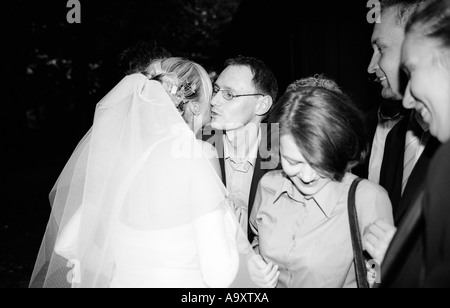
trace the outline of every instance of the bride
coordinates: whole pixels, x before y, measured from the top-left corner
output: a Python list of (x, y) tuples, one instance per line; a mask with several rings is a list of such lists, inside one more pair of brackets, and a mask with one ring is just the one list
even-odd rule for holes
[(31, 279), (30, 287), (72, 287), (76, 288), (135, 287), (171, 287), (186, 288), (207, 287), (252, 286), (248, 278), (246, 261), (252, 258), (253, 252), (227, 204), (227, 192), (218, 175), (220, 171), (215, 150), (210, 145), (197, 140), (195, 135), (210, 119), (211, 82), (207, 73), (200, 65), (182, 58), (169, 58), (154, 61), (148, 69), (148, 76), (137, 74), (127, 76), (98, 103), (92, 127), (76, 148), (50, 193), (52, 211)]

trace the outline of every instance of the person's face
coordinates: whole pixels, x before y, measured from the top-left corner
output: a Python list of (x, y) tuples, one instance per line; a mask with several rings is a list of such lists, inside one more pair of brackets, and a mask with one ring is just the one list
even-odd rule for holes
[(293, 137), (289, 134), (287, 135), (282, 135), (280, 139), (280, 147), (282, 166), (284, 171), (301, 193), (305, 196), (313, 196), (322, 190), (326, 185), (332, 181), (331, 179), (323, 176), (310, 166), (300, 151)]
[(407, 35), (402, 50), (402, 64), (405, 71), (409, 77), (409, 81), (403, 101), (404, 107), (408, 109), (415, 109), (430, 126), (430, 133), (444, 143), (450, 140), (450, 53), (438, 45), (436, 40), (421, 36), (415, 31)]
[[(231, 131), (242, 127), (250, 123), (257, 121), (258, 117), (256, 113), (262, 96), (253, 96), (237, 97), (227, 101), (223, 96), (221, 91), (218, 91), (213, 97), (211, 101), (212, 108), (211, 110), (212, 120), (211, 125), (213, 129)], [(220, 90), (229, 90), (233, 95), (252, 94), (258, 93), (252, 81), (253, 75), (249, 67), (244, 66), (229, 66), (220, 74), (214, 85), (215, 91)]]
[(397, 8), (388, 8), (382, 12), (382, 22), (375, 25), (372, 37), (372, 44), (374, 51), (368, 70), (369, 74), (376, 74), (378, 83), (379, 81), (382, 86), (382, 97), (391, 100), (401, 100), (403, 96), (403, 90), (401, 86), (401, 71), (400, 66), (401, 48), (404, 37), (404, 28), (396, 23)]

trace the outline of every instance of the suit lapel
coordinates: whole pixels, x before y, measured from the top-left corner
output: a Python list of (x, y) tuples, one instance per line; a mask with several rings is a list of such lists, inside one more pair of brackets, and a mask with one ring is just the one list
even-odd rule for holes
[(256, 195), (257, 187), (259, 182), (263, 176), (267, 171), (261, 169), (261, 165), (262, 159), (258, 150), (257, 160), (256, 158), (254, 170), (249, 197), (248, 204), (248, 211), (249, 215), (250, 215), (253, 205), (254, 200)]
[(400, 203), (395, 216), (395, 224), (397, 225), (405, 214), (409, 209), (413, 203), (417, 196), (423, 189), (429, 165), (436, 151), (440, 145), (440, 143), (435, 137), (431, 137), (427, 143), (424, 151), (413, 170), (409, 178), (402, 197), (401, 198)]
[(219, 152), (219, 161), (222, 173), (222, 181), (225, 187), (227, 186), (227, 183), (225, 169), (225, 159), (224, 155), (223, 140), (224, 139), (220, 138), (221, 141), (220, 142), (222, 143), (221, 152)]
[(402, 191), (404, 157), (405, 139), (409, 116), (406, 116), (394, 127), (388, 135), (386, 142), (382, 165), (380, 175), (380, 185), (386, 189), (392, 203), (394, 215), (395, 217), (400, 202)]
[(211, 144), (215, 147), (218, 153), (222, 177), (222, 181), (225, 186), (225, 188), (227, 184), (226, 181), (225, 166), (224, 149), (223, 137), (224, 133), (223, 131), (218, 131), (214, 130), (209, 126), (208, 126), (203, 129), (202, 138), (202, 140)]

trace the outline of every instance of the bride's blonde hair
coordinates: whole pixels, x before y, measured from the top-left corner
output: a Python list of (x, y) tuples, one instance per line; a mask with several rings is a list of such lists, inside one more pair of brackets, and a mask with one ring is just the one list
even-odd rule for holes
[(212, 85), (210, 77), (204, 68), (200, 65), (192, 61), (179, 57), (169, 57), (171, 58), (159, 59), (152, 61), (146, 70), (148, 78), (161, 82), (173, 100), (177, 107), (181, 110), (185, 104), (191, 101), (195, 101), (201, 104), (209, 104), (212, 97)]

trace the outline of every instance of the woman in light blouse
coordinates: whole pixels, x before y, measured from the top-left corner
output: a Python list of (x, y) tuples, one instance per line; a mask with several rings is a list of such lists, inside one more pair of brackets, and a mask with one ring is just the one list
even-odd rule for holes
[[(283, 170), (270, 172), (260, 181), (250, 221), (250, 226), (255, 236), (252, 246), (260, 256), (261, 269), (266, 263), (277, 270), (268, 271), (265, 277), (254, 277), (260, 286), (286, 288), (356, 287), (356, 282), (347, 206), (349, 188), (357, 177), (349, 172), (366, 155), (367, 147), (362, 116), (346, 95), (341, 92), (317, 87), (303, 87), (287, 92), (278, 102), (272, 115), (272, 122), (280, 124), (280, 151)], [(393, 223), (392, 208), (387, 192), (378, 185), (364, 180), (359, 184), (356, 194), (356, 205), (361, 235), (367, 226), (379, 219), (384, 219), (388, 222)]]

